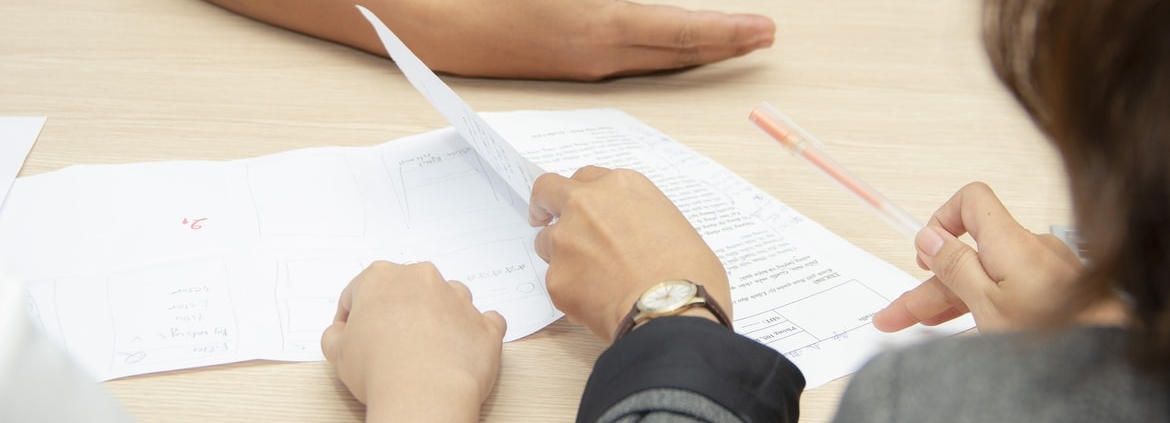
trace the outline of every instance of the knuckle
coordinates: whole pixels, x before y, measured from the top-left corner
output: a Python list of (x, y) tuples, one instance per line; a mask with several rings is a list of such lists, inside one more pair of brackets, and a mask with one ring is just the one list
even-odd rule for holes
[(550, 272), (546, 277), (546, 286), (550, 299), (559, 308), (564, 304), (566, 304), (566, 300), (573, 297), (565, 289), (567, 285), (563, 283), (562, 278), (554, 275)]
[(698, 30), (695, 24), (694, 13), (693, 11), (688, 11), (686, 16), (683, 20), (683, 25), (679, 27), (674, 40), (676, 47), (684, 49), (693, 48), (697, 46), (698, 34)]
[[(963, 299), (958, 296), (954, 290), (948, 289), (942, 289), (941, 293), (944, 303), (953, 306), (963, 304), (965, 303)], [(935, 316), (926, 316), (923, 318), (929, 318)]]
[(622, 168), (612, 170), (611, 175), (623, 188), (627, 188), (636, 186), (649, 184), (652, 185), (652, 182), (643, 174), (634, 170)]
[(573, 239), (572, 235), (560, 230), (549, 230), (547, 236), (549, 245), (553, 251), (563, 251), (562, 249), (565, 244)]
[[(589, 189), (578, 188), (566, 191), (561, 214), (563, 216), (579, 213), (587, 209), (593, 203), (591, 199), (593, 195)], [(555, 235), (552, 239), (556, 240)]]
[(439, 275), (440, 272), (433, 262), (427, 261), (408, 264), (407, 267), (417, 272), (421, 273), (425, 275)]
[(577, 169), (574, 173), (573, 177), (579, 177), (602, 172), (606, 170), (605, 168), (595, 165), (590, 164), (581, 167)]
[(981, 262), (977, 252), (965, 246), (961, 246), (958, 248), (944, 248), (935, 259), (935, 267), (932, 269), (942, 282), (949, 286), (953, 286), (957, 281), (956, 279), (963, 274), (963, 271), (971, 266), (980, 266)]
[(695, 12), (688, 12), (688, 18), (684, 20), (684, 25), (679, 29), (674, 41), (677, 48), (679, 49), (677, 58), (676, 67), (688, 67), (698, 64), (699, 58), (699, 37), (698, 30), (689, 15)]
[(984, 182), (980, 181), (974, 181), (976, 182), (971, 182), (964, 186), (960, 191), (975, 193), (983, 194), (988, 193), (993, 193), (993, 191), (989, 185)]
[(472, 293), (469, 287), (462, 283), (461, 282), (452, 280), (447, 282), (450, 287), (456, 291), (459, 295), (468, 297), (469, 298), (471, 297)]
[(386, 272), (398, 266), (388, 261), (382, 260), (378, 260), (371, 263), (368, 267), (369, 270), (376, 272)]
[(679, 50), (674, 68), (686, 68), (698, 65), (700, 64), (700, 52), (698, 47), (684, 47)]

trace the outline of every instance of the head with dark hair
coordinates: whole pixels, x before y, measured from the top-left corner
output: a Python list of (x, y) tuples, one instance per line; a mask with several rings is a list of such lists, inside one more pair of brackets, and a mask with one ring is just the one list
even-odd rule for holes
[(1076, 219), (1088, 246), (1088, 265), (1084, 277), (1084, 298), (1091, 298), (1118, 288), (1130, 298), (1130, 351), (1135, 365), (1170, 382), (1170, 0), (986, 0), (985, 5), (985, 44), (995, 71), (1061, 153), (1068, 174)]

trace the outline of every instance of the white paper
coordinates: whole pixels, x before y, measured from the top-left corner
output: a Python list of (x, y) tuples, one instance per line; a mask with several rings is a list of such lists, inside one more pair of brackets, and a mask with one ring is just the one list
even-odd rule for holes
[(375, 29), (387, 52), (411, 83), (427, 100), (475, 149), (479, 154), (509, 185), (523, 201), (528, 202), (534, 180), (544, 172), (523, 157), (455, 93), (447, 86), (375, 15), (363, 6), (356, 6)]
[[(513, 150), (500, 146), (510, 142), (539, 168), (567, 175), (586, 164), (641, 170), (678, 205), (724, 262), (732, 282), (737, 331), (785, 353), (804, 373), (810, 389), (853, 372), (884, 345), (910, 341), (928, 332), (951, 334), (974, 327), (970, 317), (933, 329), (917, 328), (894, 335), (879, 334), (870, 323), (871, 316), (917, 282), (908, 275), (864, 252), (777, 201), (719, 165), (620, 112), (591, 112), (588, 117), (544, 113), (524, 114), (517, 120), (496, 119), (490, 126), (475, 118), (477, 114), (438, 78), (370, 10), (356, 6), (376, 29), (386, 49), (415, 88), (457, 128), (462, 124), (485, 130), (459, 131), (486, 157), (499, 157), (497, 170), (506, 176), (518, 173), (515, 169), (535, 169), (525, 161), (508, 162)], [(528, 174), (528, 190), (516, 190), (523, 198), (530, 194), (533, 175)]]
[[(498, 309), (509, 322), (508, 340), (539, 330), (559, 317), (544, 289), (545, 265), (531, 249), (536, 230), (528, 226), (526, 205), (452, 129), (412, 136), (374, 147), (307, 149), (230, 162), (177, 162), (80, 166), (18, 179), (0, 218), (0, 257), (30, 289), (29, 307), (35, 322), (85, 364), (98, 379), (256, 359), (320, 360), (319, 337), (334, 315), (338, 293), (352, 277), (374, 260), (433, 260), (445, 277), (467, 282), (480, 309)], [(893, 335), (879, 334), (867, 318), (918, 281), (841, 239), (720, 166), (618, 110), (483, 114), (524, 155), (543, 167), (566, 175), (584, 164), (631, 168), (647, 174), (680, 207), (729, 269), (737, 330), (788, 355), (804, 370), (810, 388), (852, 372), (882, 347), (920, 339), (925, 333), (951, 334), (972, 326), (967, 319), (932, 329), (918, 328)]]
[[(895, 334), (878, 333), (869, 317), (919, 281), (859, 249), (715, 163), (622, 112), (608, 109), (555, 112), (515, 112), (477, 115), (404, 48), (389, 48), (414, 85), (443, 112), (456, 128), (424, 133), (374, 147), (306, 149), (232, 162), (173, 162), (74, 167), (18, 180), (0, 217), (0, 256), (29, 289), (28, 308), (35, 322), (79, 359), (99, 379), (255, 359), (320, 360), (319, 335), (330, 322), (342, 287), (373, 260), (434, 261), (446, 278), (467, 282), (479, 310), (497, 309), (508, 320), (508, 341), (534, 332), (560, 317), (544, 289), (546, 265), (531, 248), (537, 230), (528, 226), (526, 200), (540, 168), (568, 175), (585, 164), (635, 169), (647, 175), (679, 207), (724, 263), (731, 281), (736, 330), (787, 355), (803, 370), (809, 389), (853, 372), (882, 348), (973, 328), (970, 317), (933, 328), (918, 327)], [(384, 40), (397, 40), (384, 26), (378, 29)]]
[(4, 204), (6, 196), (13, 182), (19, 173), (45, 122), (46, 117), (0, 117), (0, 207)]
[(327, 148), (292, 151), (253, 159), (224, 162), (176, 162), (78, 166), (16, 180), (8, 205), (0, 214), (0, 256), (30, 291), (28, 305), (35, 322), (82, 361), (97, 379), (255, 359), (320, 360), (319, 338), (334, 314), (339, 293), (356, 274), (375, 260), (435, 262), (445, 277), (467, 282), (479, 309), (496, 309), (510, 322), (506, 338), (511, 341), (540, 329), (560, 317), (544, 290), (545, 263), (531, 250), (536, 230), (527, 224), (526, 207), (452, 129), (427, 133), (368, 148)]
[(884, 348), (918, 341), (931, 336), (951, 335), (975, 326), (969, 316), (932, 328), (919, 326), (891, 335), (874, 330), (869, 318), (920, 281), (857, 247), (775, 199), (717, 163), (617, 110), (593, 110), (572, 112), (520, 112), (487, 115), (491, 123), (528, 158), (545, 168), (567, 176), (585, 164), (638, 170), (649, 177), (680, 209), (722, 261), (730, 279), (736, 331), (782, 352), (802, 370), (810, 389), (851, 373)]

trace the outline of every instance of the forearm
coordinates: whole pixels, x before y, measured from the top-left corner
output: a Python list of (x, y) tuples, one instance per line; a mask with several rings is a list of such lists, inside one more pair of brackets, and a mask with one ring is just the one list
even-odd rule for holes
[[(380, 55), (386, 55), (373, 30), (354, 6), (355, 2), (351, 0), (204, 0), (233, 12), (269, 24), (353, 47)], [(372, 0), (363, 5), (381, 17), (390, 12), (385, 0)]]
[(804, 378), (798, 369), (778, 352), (739, 335), (709, 320), (684, 317), (667, 317), (653, 320), (614, 343), (597, 361), (582, 398), (577, 422), (612, 421), (624, 417), (657, 415), (685, 416), (696, 421), (756, 421), (797, 422), (799, 397), (804, 387)]

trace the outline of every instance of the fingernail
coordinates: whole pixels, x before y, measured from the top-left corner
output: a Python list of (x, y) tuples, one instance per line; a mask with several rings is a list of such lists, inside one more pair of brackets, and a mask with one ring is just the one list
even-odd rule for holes
[(936, 256), (941, 249), (945, 242), (943, 238), (934, 228), (926, 227), (921, 230), (917, 235), (915, 241), (919, 250), (931, 257)]

